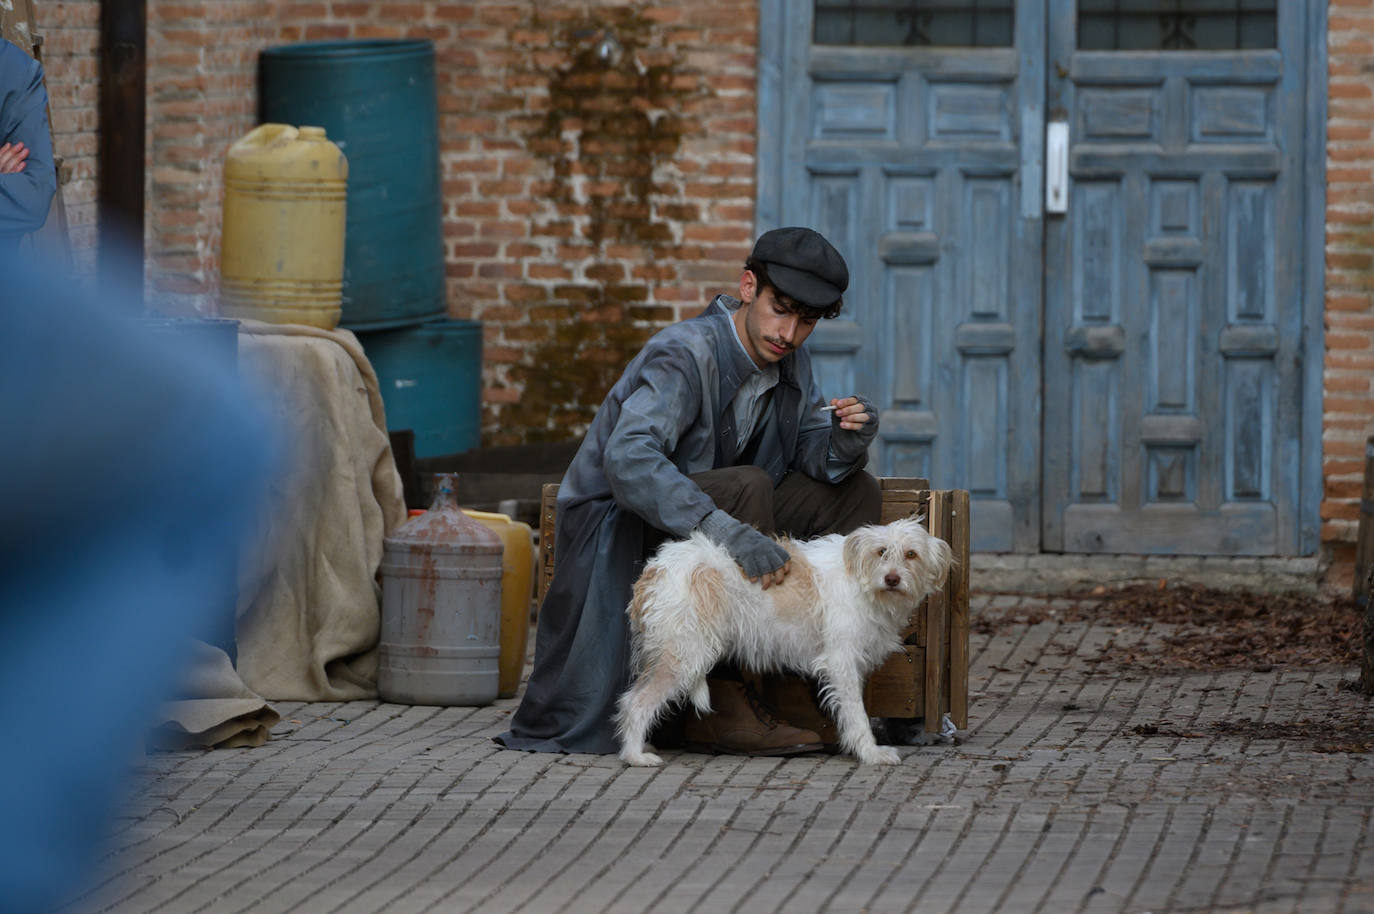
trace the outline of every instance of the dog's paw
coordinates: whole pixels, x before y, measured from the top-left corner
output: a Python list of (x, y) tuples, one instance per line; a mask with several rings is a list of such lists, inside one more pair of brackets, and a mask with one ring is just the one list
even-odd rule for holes
[(866, 764), (895, 765), (901, 762), (900, 754), (892, 747), (874, 746), (861, 751), (858, 756), (861, 763)]
[(653, 753), (640, 751), (642, 752), (623, 752), (619, 755), (623, 761), (629, 765), (639, 767), (657, 767), (663, 764), (661, 757)]

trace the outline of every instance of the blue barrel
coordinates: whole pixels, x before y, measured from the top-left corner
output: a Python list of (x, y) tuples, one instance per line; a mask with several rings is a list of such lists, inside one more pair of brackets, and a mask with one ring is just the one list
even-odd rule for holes
[(340, 325), (359, 330), (402, 326), (444, 316), (446, 308), (434, 46), (427, 40), (369, 40), (293, 44), (264, 50), (259, 57), (259, 121), (323, 127), (348, 160), (342, 315)]
[(479, 321), (445, 320), (397, 329), (359, 333), (358, 338), (378, 377), (389, 431), (413, 430), (415, 457), (429, 457), (455, 454), (478, 447), (480, 436), (482, 330)]

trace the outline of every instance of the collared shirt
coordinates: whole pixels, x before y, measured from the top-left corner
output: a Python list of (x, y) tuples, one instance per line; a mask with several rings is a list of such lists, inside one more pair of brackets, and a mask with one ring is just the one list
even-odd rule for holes
[(758, 423), (771, 401), (772, 391), (779, 381), (779, 369), (777, 363), (771, 362), (760, 368), (753, 360), (739, 335), (738, 327), (732, 318), (731, 325), (735, 332), (735, 340), (746, 360), (753, 368), (739, 387), (732, 404), (732, 411), (737, 434), (736, 451), (741, 454), (757, 428)]

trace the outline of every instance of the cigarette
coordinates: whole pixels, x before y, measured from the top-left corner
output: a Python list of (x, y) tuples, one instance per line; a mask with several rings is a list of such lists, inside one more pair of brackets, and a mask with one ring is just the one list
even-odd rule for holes
[(825, 406), (821, 407), (821, 411), (834, 411), (837, 407), (830, 405)]

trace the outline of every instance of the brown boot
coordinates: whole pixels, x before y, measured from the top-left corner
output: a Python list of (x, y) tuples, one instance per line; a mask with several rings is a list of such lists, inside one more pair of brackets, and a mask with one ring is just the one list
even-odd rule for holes
[(816, 732), (795, 728), (778, 719), (741, 681), (707, 678), (714, 714), (702, 718), (688, 712), (685, 731), (686, 747), (693, 751), (755, 756), (779, 756), (800, 754), (822, 749), (822, 741)]
[(778, 716), (795, 726), (805, 728), (816, 733), (823, 743), (826, 752), (835, 753), (839, 751), (839, 739), (836, 725), (827, 713), (821, 708), (814, 680), (799, 675), (778, 673), (758, 674), (743, 672), (743, 678), (756, 692), (767, 706), (776, 710)]

